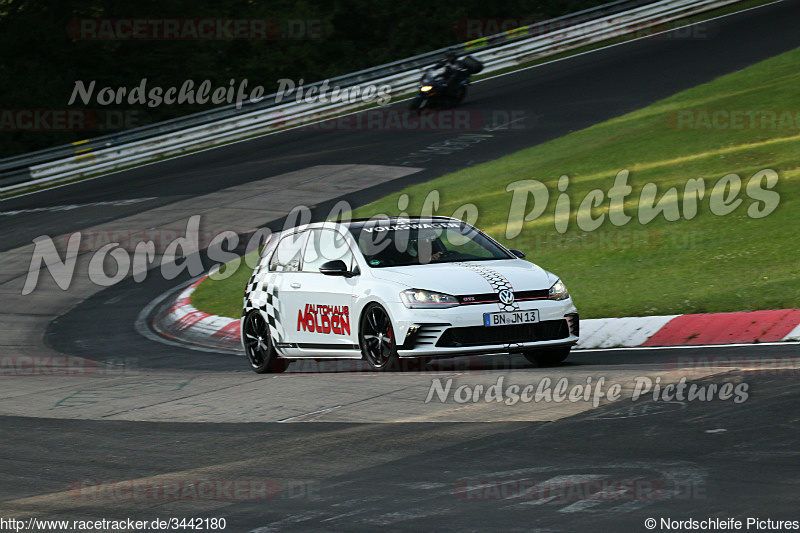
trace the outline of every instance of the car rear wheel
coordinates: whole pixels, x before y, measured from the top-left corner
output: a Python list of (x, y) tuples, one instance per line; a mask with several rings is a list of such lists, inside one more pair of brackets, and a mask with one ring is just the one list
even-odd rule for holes
[(571, 350), (571, 346), (558, 346), (560, 347), (544, 348), (529, 352), (524, 352), (523, 354), (528, 361), (539, 366), (554, 366), (564, 361), (568, 356)]
[(398, 367), (398, 361), (396, 340), (390, 318), (384, 308), (378, 304), (368, 304), (361, 317), (359, 331), (359, 339), (362, 355), (372, 369), (380, 371), (393, 370)]
[(244, 347), (251, 369), (257, 373), (279, 373), (284, 371), (287, 365), (286, 361), (278, 357), (272, 341), (269, 326), (261, 312), (253, 309), (246, 317), (244, 323)]

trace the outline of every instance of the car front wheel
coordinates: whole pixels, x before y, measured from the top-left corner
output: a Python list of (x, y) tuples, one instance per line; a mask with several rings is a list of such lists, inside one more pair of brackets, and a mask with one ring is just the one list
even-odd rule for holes
[(368, 305), (361, 317), (359, 331), (359, 339), (362, 355), (372, 369), (380, 371), (391, 370), (397, 368), (398, 362), (396, 339), (389, 315), (381, 305), (373, 303)]
[(284, 371), (287, 365), (286, 361), (278, 357), (272, 341), (269, 326), (261, 312), (253, 309), (245, 318), (243, 331), (245, 352), (251, 369), (257, 373), (279, 373)]

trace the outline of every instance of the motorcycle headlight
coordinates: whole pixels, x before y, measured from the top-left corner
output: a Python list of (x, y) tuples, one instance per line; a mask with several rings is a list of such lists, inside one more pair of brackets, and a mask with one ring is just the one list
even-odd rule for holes
[(432, 90), (433, 88), (433, 87), (429, 85), (426, 85), (421, 87), (421, 91), (424, 92), (428, 92)]
[(555, 300), (563, 300), (568, 298), (569, 294), (567, 289), (564, 283), (560, 279), (550, 287), (549, 292), (548, 299)]
[(459, 301), (452, 295), (423, 290), (413, 289), (408, 289), (399, 294), (405, 306), (412, 309), (417, 308), (447, 308), (459, 305)]

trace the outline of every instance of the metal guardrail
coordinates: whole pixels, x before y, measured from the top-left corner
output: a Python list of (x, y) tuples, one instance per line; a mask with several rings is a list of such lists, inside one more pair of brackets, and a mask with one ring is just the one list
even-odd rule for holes
[[(130, 130), (0, 160), (0, 190), (21, 187), (44, 181), (97, 173), (159, 157), (168, 156), (190, 148), (198, 148), (264, 131), (336, 114), (364, 105), (275, 103), (276, 93), (257, 103), (247, 102), (239, 109), (233, 104)], [(330, 86), (351, 87), (367, 82), (375, 84), (391, 81), (393, 93), (401, 93), (416, 85), (420, 69), (438, 60), (448, 51), (467, 52), (477, 56), (490, 65), (488, 71), (501, 69), (519, 62), (521, 57), (546, 54), (609, 38), (606, 34), (611, 30), (622, 32), (627, 28), (641, 28), (654, 21), (658, 24), (741, 0), (618, 0), (611, 3), (438, 50), (327, 80)], [(304, 87), (320, 86), (322, 81)]]

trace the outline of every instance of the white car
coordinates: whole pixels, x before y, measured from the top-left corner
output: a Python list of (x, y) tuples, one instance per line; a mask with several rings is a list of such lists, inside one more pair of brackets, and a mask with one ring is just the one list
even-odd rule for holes
[(397, 368), (399, 358), (425, 358), (475, 354), (520, 352), (538, 364), (553, 364), (563, 361), (579, 337), (579, 315), (563, 282), (557, 276), (524, 259), (523, 252), (508, 249), (464, 221), (445, 217), (389, 218), (311, 224), (285, 231), (272, 238), (246, 287), (241, 328), (243, 345), (252, 369), (259, 373), (283, 371), (288, 359), (363, 358), (375, 370)]

